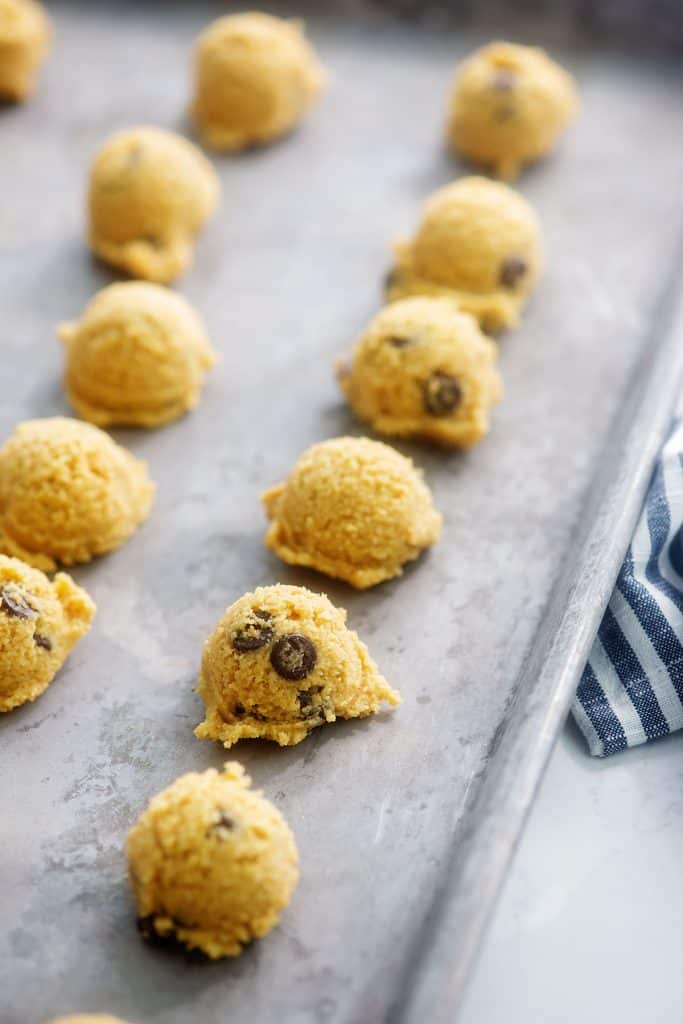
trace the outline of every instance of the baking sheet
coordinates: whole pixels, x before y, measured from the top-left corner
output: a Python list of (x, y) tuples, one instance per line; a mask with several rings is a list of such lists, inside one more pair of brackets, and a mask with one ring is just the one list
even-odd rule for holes
[[(477, 941), (612, 581), (675, 392), (681, 348), (675, 300), (683, 173), (681, 75), (673, 64), (553, 43), (553, 50), (578, 76), (585, 109), (555, 157), (527, 173), (519, 184), (543, 220), (549, 268), (520, 330), (500, 341), (507, 394), (489, 439), (468, 454), (448, 454), (419, 445), (399, 445), (423, 466), (446, 521), (442, 542), (398, 579), (362, 594), (315, 574), (287, 568), (262, 548), (261, 490), (284, 475), (302, 448), (323, 437), (362, 432), (341, 403), (330, 367), (377, 308), (391, 238), (414, 227), (425, 195), (464, 170), (439, 148), (444, 94), (455, 61), (495, 32), (466, 27), (438, 28), (306, 11), (310, 32), (333, 77), (328, 94), (300, 131), (277, 147), (217, 162), (224, 189), (223, 206), (198, 245), (195, 268), (178, 286), (204, 316), (222, 359), (195, 414), (158, 432), (115, 431), (116, 438), (148, 461), (160, 491), (152, 518), (123, 549), (73, 573), (99, 603), (96, 624), (43, 698), (0, 719), (2, 929), (0, 933), (0, 1022), (38, 1024), (53, 1014), (81, 1009), (112, 1012), (139, 1024), (294, 1022), (304, 1024), (451, 1021)], [(150, 796), (184, 771), (221, 765), (225, 752), (192, 736), (203, 709), (193, 690), (202, 643), (226, 605), (248, 588), (277, 581), (306, 584), (341, 604), (406, 703), (378, 718), (320, 729), (295, 749), (246, 742), (232, 751), (290, 820), (301, 851), (302, 880), (279, 928), (236, 961), (200, 967), (146, 948), (137, 937), (123, 854), (124, 835)], [(0, 111), (0, 275), (2, 299), (2, 437), (22, 418), (65, 413), (54, 323), (75, 316), (96, 289), (114, 278), (91, 261), (83, 245), (83, 185), (87, 160), (108, 133), (141, 122), (185, 131), (188, 50), (199, 29), (226, 6), (54, 3), (55, 50), (34, 104)]]

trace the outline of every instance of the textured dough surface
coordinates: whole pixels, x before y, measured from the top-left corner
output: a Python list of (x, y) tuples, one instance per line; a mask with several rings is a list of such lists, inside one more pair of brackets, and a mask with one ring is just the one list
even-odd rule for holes
[(29, 98), (35, 89), (38, 70), (48, 52), (50, 37), (50, 24), (44, 7), (35, 0), (0, 0), (0, 99), (20, 102)]
[(530, 204), (517, 192), (504, 184), (475, 176), (460, 179), (434, 192), (425, 205), (421, 222), (413, 241), (399, 241), (395, 247), (395, 266), (387, 282), (387, 299), (393, 300), (411, 295), (445, 296), (455, 299), (462, 310), (475, 316), (486, 332), (517, 325), (520, 312), (540, 274), (542, 266), (542, 251), (539, 221)]
[(420, 472), (410, 460), (385, 444), (365, 438), (341, 437), (314, 445), (301, 455), (286, 481), (267, 490), (262, 498), (270, 524), (264, 543), (286, 562), (313, 568), (363, 589), (401, 574), (402, 566), (438, 540), (442, 521)]
[(5, 712), (35, 699), (45, 691), (77, 642), (89, 629), (96, 610), (93, 601), (67, 574), (58, 573), (52, 582), (40, 571), (15, 558), (0, 555), (0, 712)]
[(167, 284), (181, 275), (191, 263), (194, 238), (216, 207), (219, 194), (218, 178), (211, 164), (197, 147), (179, 135), (153, 127), (138, 127), (114, 135), (100, 149), (91, 167), (88, 196), (89, 242), (94, 253), (106, 262), (136, 277)]
[(325, 75), (315, 54), (305, 38), (302, 23), (256, 12), (225, 16), (212, 23), (199, 38), (196, 50), (193, 113), (202, 138), (211, 147), (219, 150), (234, 151), (273, 140), (290, 131), (307, 110), (324, 87)]
[(206, 720), (195, 730), (197, 737), (222, 741), (227, 748), (242, 738), (263, 738), (273, 740), (283, 746), (297, 744), (313, 729), (337, 718), (359, 718), (377, 712), (383, 700), (394, 706), (400, 703), (400, 695), (389, 686), (356, 633), (346, 627), (346, 611), (335, 607), (325, 595), (314, 593), (304, 588), (277, 584), (246, 594), (228, 608), (204, 646), (199, 691), (206, 706)]
[(130, 879), (136, 901), (139, 927), (145, 938), (171, 945), (178, 942), (189, 949), (198, 949), (212, 959), (239, 955), (246, 943), (271, 931), (289, 902), (298, 878), (298, 855), (293, 835), (278, 809), (258, 792), (250, 789), (250, 780), (239, 763), (227, 763), (221, 773), (212, 768), (202, 773), (187, 773), (152, 799), (129, 834), (127, 846)]
[(481, 332), (474, 317), (460, 311), (456, 303), (445, 298), (413, 297), (393, 302), (376, 315), (356, 344), (349, 361), (342, 360), (336, 365), (339, 384), (356, 414), (380, 433), (392, 436), (421, 437), (448, 445), (467, 446), (474, 444), (488, 432), (490, 408), (502, 398), (502, 383), (496, 367), (497, 346)]
[(79, 415), (98, 426), (121, 424), (155, 427), (176, 419), (198, 403), (205, 372), (215, 363), (216, 357), (210, 346), (202, 323), (185, 299), (161, 286), (143, 282), (125, 282), (111, 285), (100, 291), (88, 305), (79, 321), (61, 325), (57, 332), (66, 349), (65, 386), (70, 403)]
[(450, 99), (447, 126), (447, 137), (454, 150), (473, 162), (490, 167), (502, 178), (510, 180), (517, 176), (522, 166), (538, 159), (551, 150), (562, 131), (577, 111), (578, 103), (573, 78), (541, 49), (504, 42), (495, 42), (474, 52), (462, 65), (455, 78)]
[(68, 564), (89, 561), (92, 557), (117, 548), (133, 533), (150, 512), (155, 488), (148, 476), (146, 466), (96, 427), (68, 418), (57, 417), (27, 421), (19, 425), (0, 451), (0, 551), (21, 558), (44, 571), (53, 571), (57, 562)]

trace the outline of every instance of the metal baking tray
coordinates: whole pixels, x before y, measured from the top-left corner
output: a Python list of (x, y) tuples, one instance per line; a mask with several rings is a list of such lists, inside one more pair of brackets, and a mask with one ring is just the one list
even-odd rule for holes
[[(446, 521), (442, 542), (396, 580), (364, 593), (280, 563), (264, 549), (259, 492), (284, 475), (300, 451), (317, 439), (362, 430), (343, 407), (331, 367), (377, 308), (392, 237), (412, 230), (427, 193), (464, 171), (440, 146), (444, 97), (453, 66), (467, 51), (497, 34), (520, 35), (513, 25), (403, 22), (357, 4), (347, 9), (310, 5), (309, 31), (332, 75), (328, 94), (298, 132), (278, 146), (218, 161), (224, 204), (198, 244), (195, 267), (179, 286), (204, 316), (222, 359), (195, 414), (159, 432), (117, 431), (115, 437), (149, 462), (159, 495), (150, 521), (123, 549), (73, 573), (98, 601), (96, 624), (45, 696), (0, 720), (0, 862), (3, 926), (0, 930), (0, 1022), (38, 1024), (56, 1012), (105, 1010), (137, 1023), (440, 1024), (453, 1021), (474, 952), (605, 604), (677, 392), (683, 352), (679, 298), (683, 110), (682, 69), (671, 60), (622, 54), (551, 33), (550, 48), (578, 76), (584, 109), (555, 156), (526, 173), (519, 184), (543, 218), (548, 268), (519, 329), (499, 342), (507, 393), (488, 439), (466, 455), (401, 444), (424, 468)], [(223, 763), (223, 748), (194, 740), (192, 730), (203, 714), (194, 687), (202, 643), (226, 605), (248, 588), (280, 580), (323, 590), (341, 605), (406, 703), (395, 712), (319, 730), (296, 748), (244, 742), (231, 751), (282, 810), (295, 830), (301, 854), (302, 881), (279, 927), (237, 960), (197, 967), (144, 946), (136, 934), (123, 850), (126, 832), (149, 797), (181, 773)], [(0, 111), (1, 436), (22, 418), (65, 413), (54, 324), (75, 315), (110, 275), (91, 260), (83, 244), (83, 193), (87, 161), (109, 132), (140, 122), (184, 130), (190, 43), (224, 5), (54, 3), (55, 47), (34, 103)]]

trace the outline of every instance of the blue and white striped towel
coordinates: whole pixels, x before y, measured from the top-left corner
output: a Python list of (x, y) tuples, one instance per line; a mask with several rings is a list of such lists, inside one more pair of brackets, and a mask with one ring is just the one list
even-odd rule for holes
[(683, 727), (683, 420), (678, 420), (660, 455), (640, 519), (593, 646), (573, 704), (573, 714), (588, 743), (592, 755), (605, 756), (657, 738)]

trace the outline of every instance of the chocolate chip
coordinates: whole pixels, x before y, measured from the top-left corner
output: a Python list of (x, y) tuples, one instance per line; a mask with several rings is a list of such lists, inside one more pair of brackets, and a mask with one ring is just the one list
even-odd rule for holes
[(218, 818), (211, 826), (209, 833), (221, 835), (221, 832), (231, 832), (236, 830), (237, 826), (236, 820), (224, 810), (220, 810)]
[(462, 389), (457, 379), (449, 374), (437, 370), (423, 385), (423, 404), (426, 412), (430, 415), (437, 417), (447, 416), (462, 402)]
[(243, 653), (257, 650), (268, 644), (273, 638), (275, 629), (265, 624), (272, 620), (272, 614), (259, 610), (252, 610), (251, 618), (246, 621), (244, 625), (235, 631), (231, 641), (234, 649)]
[(237, 717), (243, 717), (245, 716), (250, 717), (258, 721), (264, 722), (268, 720), (266, 716), (260, 713), (256, 707), (248, 709), (241, 703), (236, 703), (233, 709), (233, 714)]
[(415, 344), (414, 340), (398, 336), (391, 336), (386, 339), (387, 343), (396, 348), (401, 349), (413, 346)]
[[(153, 948), (172, 953), (181, 953), (190, 963), (208, 963), (211, 959), (207, 954), (196, 948), (189, 948), (172, 932), (160, 934), (156, 931), (155, 922), (155, 915), (148, 915), (144, 917), (139, 917), (136, 922), (138, 930), (143, 940)], [(174, 927), (192, 927), (175, 920), (173, 921)]]
[(49, 637), (46, 636), (46, 635), (35, 632), (33, 638), (36, 645), (44, 649), (48, 652), (52, 650), (52, 643)]
[(38, 617), (39, 612), (30, 605), (25, 597), (17, 587), (10, 588), (6, 587), (0, 590), (0, 607), (8, 616), (26, 620)]
[(288, 680), (299, 680), (308, 676), (315, 666), (317, 659), (317, 651), (310, 639), (302, 634), (293, 633), (280, 638), (273, 647), (270, 657), (271, 665), (280, 676)]
[(514, 255), (506, 258), (502, 263), (499, 274), (499, 282), (505, 287), (510, 288), (514, 288), (519, 280), (523, 278), (527, 272), (528, 266), (526, 260), (518, 256)]
[(241, 703), (237, 703), (234, 707), (233, 712), (237, 717), (243, 717), (246, 713), (246, 709)]
[(516, 72), (509, 68), (497, 68), (491, 78), (490, 86), (493, 90), (499, 92), (510, 92), (515, 88), (517, 80), (517, 76)]

